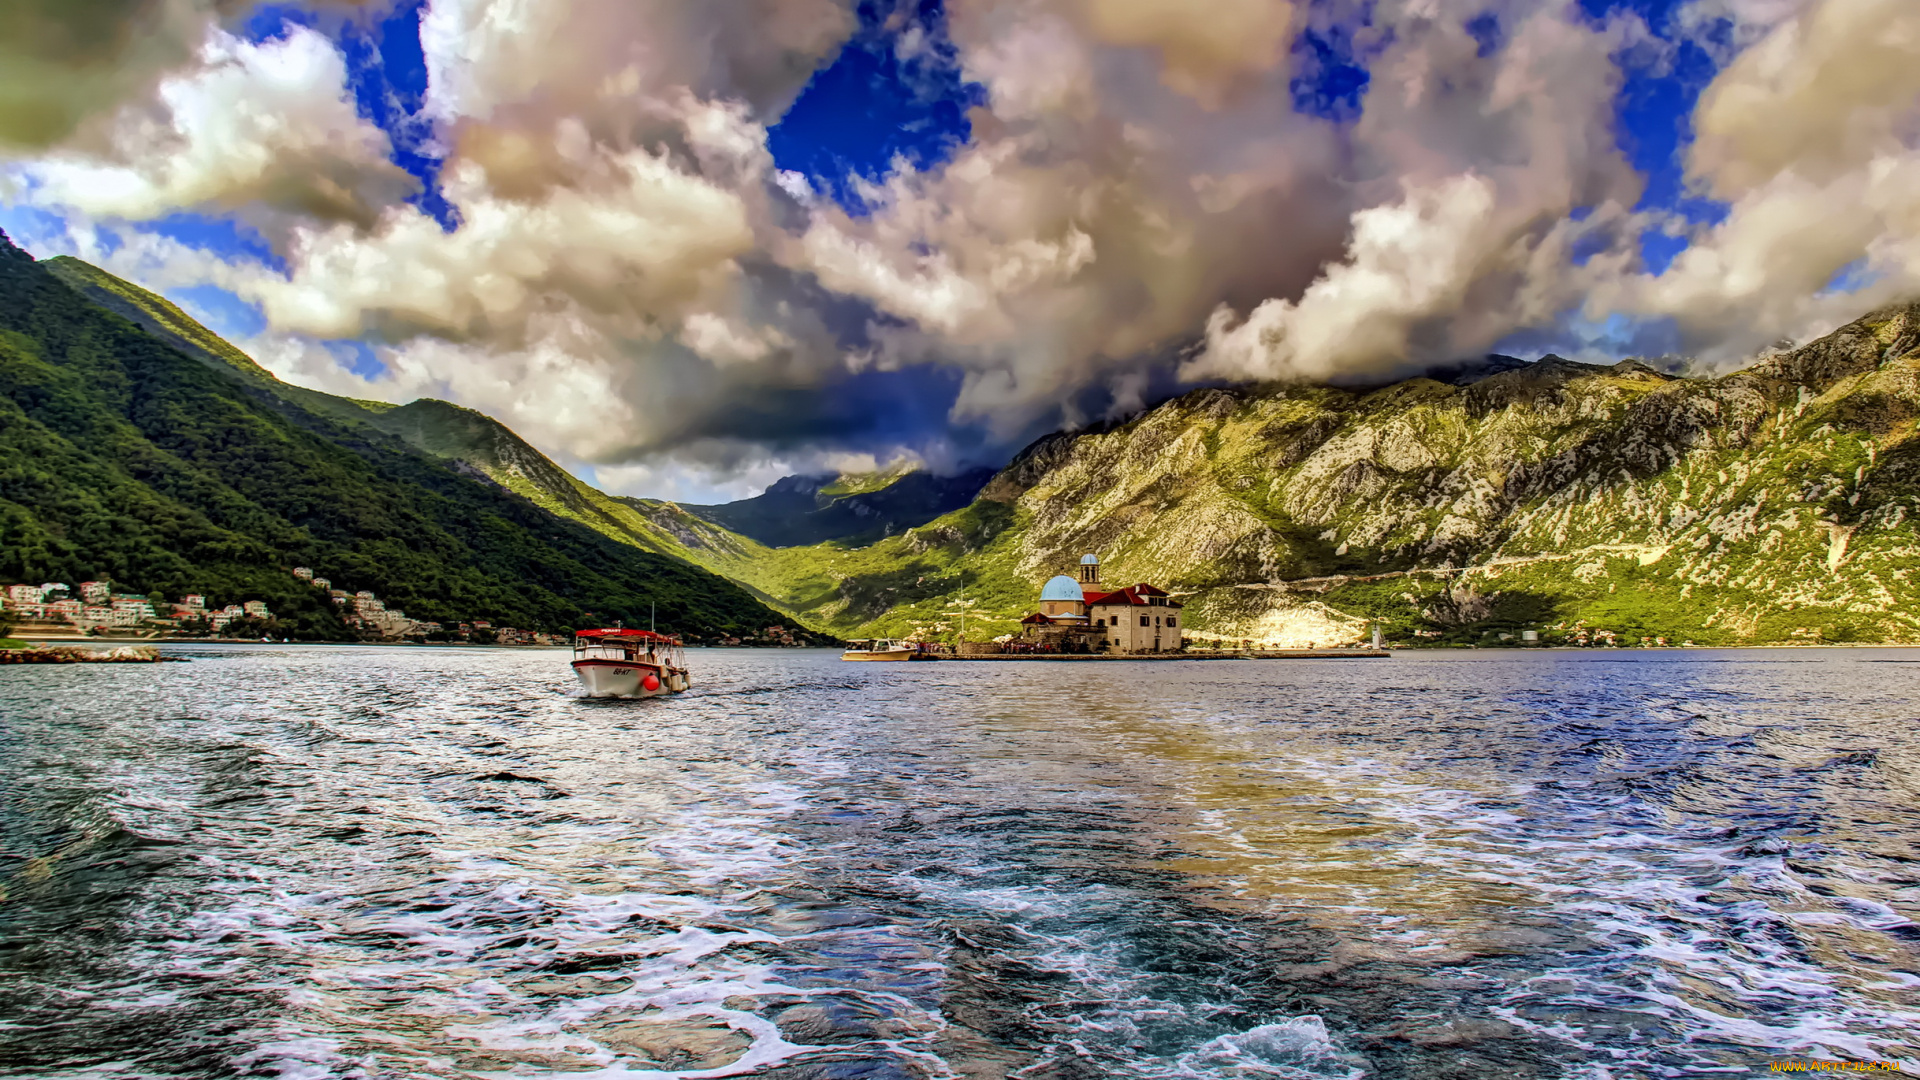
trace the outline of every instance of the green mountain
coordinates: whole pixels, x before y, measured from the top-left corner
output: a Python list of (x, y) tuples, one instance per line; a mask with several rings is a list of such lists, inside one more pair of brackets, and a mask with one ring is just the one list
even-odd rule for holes
[(991, 469), (973, 469), (948, 478), (916, 468), (902, 468), (874, 473), (786, 477), (759, 496), (722, 505), (685, 505), (681, 508), (697, 517), (771, 547), (795, 547), (832, 541), (857, 546), (883, 539), (968, 505), (996, 473)]
[[(553, 514), (577, 522), (616, 542), (704, 566), (749, 567), (766, 554), (765, 547), (667, 502), (609, 496), (576, 478), (492, 417), (445, 401), (424, 398), (401, 406), (330, 395), (281, 382), (240, 351), (163, 298), (82, 261), (62, 255), (40, 264), (84, 295), (160, 337), (215, 372), (234, 378), (251, 388), (325, 416), (368, 439), (391, 435), (475, 478), (491, 481)], [(758, 599), (780, 606), (788, 619), (793, 611), (748, 586)]]
[(1449, 383), (1423, 377), (1364, 392), (1295, 384), (1193, 392), (1112, 427), (1040, 439), (997, 477), (970, 507), (861, 550), (795, 549), (734, 573), (790, 608), (839, 631), (902, 632), (950, 623), (956, 597), (975, 599), (973, 636), (1011, 631), (1043, 579), (1096, 552), (1110, 582), (1156, 581), (1183, 593), (1197, 635), (1303, 644), (1357, 640), (1376, 619), (1394, 640), (1481, 643), (1533, 629), (1551, 642), (1589, 631), (1702, 643), (1920, 642), (1920, 548), (1913, 525), (1920, 508), (1920, 304), (1878, 312), (1808, 345), (1719, 378), (1677, 379), (1631, 361), (1600, 367), (1551, 358), (1519, 366), (1503, 362)]
[(739, 587), (677, 559), (642, 550), (549, 512), (477, 471), (417, 448), (464, 424), (488, 431), (499, 425), (438, 402), (399, 407), (352, 401), (285, 385), (165, 301), (75, 260), (35, 261), (0, 235), (0, 579), (23, 581), (106, 579), (139, 592), (205, 592), (214, 603), (264, 598), (301, 637), (350, 637), (326, 598), (288, 576), (293, 564), (311, 566), (344, 589), (370, 589), (415, 617), (443, 621), (480, 619), (532, 629), (555, 629), (589, 620), (644, 619), (656, 604), (663, 624), (698, 634), (739, 633), (782, 620)]

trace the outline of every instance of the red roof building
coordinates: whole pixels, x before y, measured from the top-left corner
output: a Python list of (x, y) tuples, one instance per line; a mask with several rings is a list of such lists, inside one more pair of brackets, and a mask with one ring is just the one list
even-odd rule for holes
[(1062, 651), (1143, 654), (1180, 651), (1184, 646), (1183, 606), (1164, 590), (1144, 582), (1109, 591), (1100, 587), (1100, 563), (1094, 555), (1081, 559), (1078, 580), (1062, 575), (1048, 581), (1041, 595), (1041, 611), (1022, 620), (1022, 637), (1035, 647)]

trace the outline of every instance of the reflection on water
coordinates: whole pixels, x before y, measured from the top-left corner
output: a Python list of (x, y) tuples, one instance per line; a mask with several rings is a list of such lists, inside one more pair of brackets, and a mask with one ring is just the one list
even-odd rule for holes
[(825, 652), (697, 652), (692, 694), (623, 704), (577, 699), (561, 653), (344, 648), (202, 648), (182, 666), (0, 669), (0, 1075), (15, 1077), (755, 1076), (793, 1078), (1024, 1077), (1641, 1077), (1759, 1073), (1774, 1059), (1920, 1059), (1920, 796), (1912, 709), (1920, 668), (1899, 652), (1409, 654), (1391, 660), (1089, 665), (844, 665)]

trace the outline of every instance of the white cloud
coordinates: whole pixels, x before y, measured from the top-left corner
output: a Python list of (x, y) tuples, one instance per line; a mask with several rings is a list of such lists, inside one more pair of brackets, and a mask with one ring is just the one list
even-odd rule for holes
[[(569, 459), (631, 464), (662, 484), (673, 462), (750, 476), (897, 437), (872, 404), (837, 393), (849, 377), (907, 384), (915, 366), (959, 372), (950, 418), (1008, 439), (1137, 404), (1182, 354), (1190, 377), (1324, 376), (1481, 352), (1514, 330), (1621, 313), (1672, 319), (1689, 342), (1715, 358), (1837, 318), (1875, 297), (1920, 289), (1919, 10), (1910, 0), (1691, 0), (1676, 22), (1727, 61), (1696, 115), (1692, 182), (1733, 209), (1712, 229), (1632, 211), (1642, 185), (1615, 145), (1620, 55), (1658, 62), (1662, 44), (1630, 15), (1597, 25), (1569, 0), (1220, 0), (951, 0), (946, 39), (906, 34), (895, 47), (922, 78), (949, 48), (986, 97), (952, 160), (859, 185), (866, 211), (848, 214), (806, 177), (775, 168), (766, 131), (855, 29), (850, 0), (433, 0), (422, 19), (430, 142), (446, 155), (440, 190), (459, 218), (451, 231), (406, 202), (410, 182), (388, 163), (386, 137), (355, 114), (340, 53), (311, 30), (252, 45), (216, 31), (196, 0), (169, 0), (182, 46), (12, 170), (36, 201), (73, 217), (75, 239), (112, 270), (162, 288), (211, 282), (259, 304), (271, 328), (255, 345), (289, 379), (363, 396), (441, 395), (493, 413)], [(1343, 23), (1371, 77), (1358, 121), (1341, 125), (1296, 109), (1292, 45), (1305, 25)], [(219, 260), (133, 228), (120, 248), (92, 239), (93, 219), (149, 217), (188, 208), (230, 208), (262, 228), (286, 267)], [(1658, 278), (1636, 270), (1636, 235), (1650, 225), (1688, 233), (1696, 243)], [(347, 372), (314, 339), (348, 336), (374, 341), (388, 370), (370, 379)], [(1855, 297), (1822, 292), (1834, 273), (1858, 265), (1875, 284)], [(1489, 51), (1464, 28), (1481, 13), (1499, 20), (1500, 44)], [(951, 394), (951, 380), (924, 379), (925, 394)]]
[(25, 168), (36, 201), (98, 215), (147, 220), (185, 209), (239, 209), (259, 205), (311, 218), (368, 224), (380, 210), (417, 190), (417, 183), (389, 160), (391, 148), (384, 133), (358, 116), (347, 93), (345, 62), (329, 40), (314, 31), (292, 26), (283, 38), (255, 44), (215, 30), (207, 37), (190, 68), (161, 80), (150, 103), (128, 103), (97, 131), (97, 145), (58, 149)]
[[(1393, 28), (1393, 40), (1373, 66), (1375, 84), (1354, 136), (1363, 206), (1353, 212), (1345, 258), (1330, 262), (1298, 296), (1263, 300), (1242, 321), (1224, 304), (1209, 319), (1205, 346), (1185, 370), (1189, 375), (1239, 378), (1320, 377), (1482, 352), (1516, 328), (1544, 324), (1578, 300), (1587, 283), (1623, 258), (1611, 249), (1581, 268), (1573, 260), (1573, 241), (1582, 236), (1613, 249), (1609, 230), (1638, 195), (1638, 180), (1614, 147), (1609, 113), (1621, 76), (1608, 55), (1635, 35), (1633, 23), (1591, 28), (1569, 4), (1540, 7), (1506, 22), (1508, 41), (1491, 59), (1464, 30), (1461, 5), (1408, 5)], [(1579, 224), (1568, 216), (1582, 206), (1596, 209)]]
[[(1589, 309), (1671, 317), (1704, 361), (1735, 363), (1782, 336), (1805, 340), (1857, 315), (1870, 304), (1920, 294), (1920, 8), (1904, 0), (1814, 0), (1786, 13), (1766, 5), (1765, 35), (1724, 69), (1703, 94), (1694, 121), (1699, 134), (1689, 162), (1690, 175), (1707, 191), (1732, 203), (1725, 221), (1692, 234), (1693, 244), (1659, 277), (1632, 274), (1596, 288)], [(1870, 284), (1856, 293), (1833, 293), (1824, 288), (1837, 274), (1856, 265)]]

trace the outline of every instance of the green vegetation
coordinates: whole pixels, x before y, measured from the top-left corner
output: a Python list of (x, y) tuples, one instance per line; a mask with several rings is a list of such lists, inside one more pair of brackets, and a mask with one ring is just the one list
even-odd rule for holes
[(719, 506), (686, 506), (682, 509), (708, 522), (770, 547), (794, 547), (830, 542), (851, 546), (870, 544), (924, 524), (941, 515), (967, 506), (993, 476), (993, 469), (978, 469), (945, 478), (905, 466), (885, 471), (828, 478), (787, 477), (759, 496)]
[(265, 599), (290, 637), (334, 639), (352, 637), (324, 595), (289, 576), (292, 565), (307, 565), (348, 590), (369, 589), (416, 618), (443, 621), (482, 619), (526, 629), (554, 629), (595, 620), (643, 620), (654, 603), (664, 624), (698, 634), (743, 633), (782, 619), (736, 586), (686, 563), (615, 542), (377, 430), (369, 419), (386, 413), (334, 398), (327, 408), (307, 408), (300, 394), (222, 355), (216, 339), (196, 345), (222, 362), (182, 353), (177, 335), (193, 336), (196, 325), (172, 309), (173, 336), (163, 339), (90, 300), (0, 237), (0, 579), (15, 581), (109, 579), (143, 593), (204, 592), (215, 606), (246, 599)]

